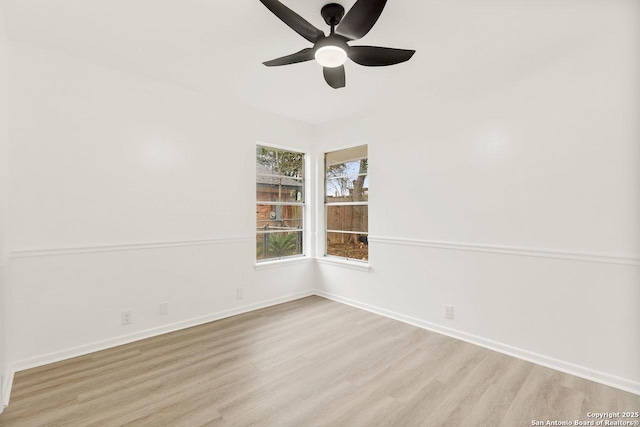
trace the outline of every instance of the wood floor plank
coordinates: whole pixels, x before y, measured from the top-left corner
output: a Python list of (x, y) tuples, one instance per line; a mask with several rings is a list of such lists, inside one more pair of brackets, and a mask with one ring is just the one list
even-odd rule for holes
[(502, 420), (500, 425), (505, 427), (527, 423), (531, 426), (532, 420), (573, 420), (586, 417), (581, 412), (584, 393), (562, 385), (559, 379), (563, 374), (541, 366), (534, 366), (513, 401), (511, 406)]
[(380, 426), (409, 426), (407, 427), (421, 426), (445, 400), (448, 395), (448, 390), (454, 387), (451, 385), (446, 385), (436, 380), (432, 380), (414, 393), (406, 397), (404, 404), (399, 411), (382, 420)]
[[(513, 396), (517, 396), (524, 383), (528, 377), (533, 366), (532, 364), (521, 360), (513, 359), (507, 359), (503, 369), (493, 377), (491, 384), (486, 387), (481, 396), (465, 417), (461, 424), (468, 425), (491, 425), (492, 421), (499, 420), (505, 416), (511, 405), (513, 400)], [(505, 359), (509, 356), (502, 355)]]
[(0, 426), (228, 426), (441, 426), (530, 426), (532, 420), (564, 420), (585, 419), (587, 411), (611, 412), (640, 410), (640, 396), (578, 378), (319, 297), (309, 297), (22, 372), (16, 373), (10, 405), (0, 417)]

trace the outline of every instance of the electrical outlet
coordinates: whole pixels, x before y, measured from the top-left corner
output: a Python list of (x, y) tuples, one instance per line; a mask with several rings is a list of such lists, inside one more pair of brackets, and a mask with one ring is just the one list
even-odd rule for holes
[(446, 319), (450, 319), (453, 320), (454, 318), (454, 307), (451, 305), (444, 305), (444, 316)]
[(127, 310), (129, 311), (125, 311), (121, 312), (121, 324), (123, 325), (127, 325), (132, 323), (132, 314), (131, 310)]
[(237, 288), (237, 296), (236, 294), (237, 299), (243, 299), (244, 297), (244, 289), (242, 288)]
[(167, 315), (168, 313), (168, 302), (164, 302), (159, 304), (159, 314), (162, 315)]

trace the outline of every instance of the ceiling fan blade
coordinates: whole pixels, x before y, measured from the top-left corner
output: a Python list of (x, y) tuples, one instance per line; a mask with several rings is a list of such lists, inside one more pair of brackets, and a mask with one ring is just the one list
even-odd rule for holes
[(386, 66), (401, 63), (409, 60), (415, 52), (415, 50), (410, 50), (368, 46), (351, 46), (349, 54), (349, 58), (353, 61), (364, 66)]
[(344, 36), (352, 40), (360, 39), (368, 33), (377, 21), (386, 4), (386, 0), (358, 0), (351, 8), (346, 15), (341, 21), (335, 31), (339, 34)]
[(293, 11), (277, 0), (260, 0), (269, 10), (291, 28), (310, 42), (315, 43), (319, 38), (324, 37), (324, 32), (317, 28)]
[(325, 80), (332, 88), (337, 89), (342, 88), (346, 86), (346, 81), (345, 70), (344, 66), (338, 66), (340, 67), (332, 68), (324, 67), (323, 71)]
[(313, 48), (306, 48), (296, 53), (265, 62), (263, 64), (270, 67), (273, 66), (279, 66), (293, 64), (308, 61), (314, 59), (314, 52)]

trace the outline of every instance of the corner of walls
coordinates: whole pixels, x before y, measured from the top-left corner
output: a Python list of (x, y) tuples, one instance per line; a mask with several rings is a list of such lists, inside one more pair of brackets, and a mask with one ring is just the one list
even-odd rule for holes
[(9, 149), (9, 132), (8, 92), (9, 86), (8, 82), (9, 76), (8, 63), (9, 57), (8, 40), (3, 17), (0, 10), (0, 366), (1, 370), (0, 393), (0, 414), (8, 402), (7, 384), (11, 385), (11, 378), (6, 373), (4, 369), (6, 349), (5, 336), (6, 321), (5, 310), (5, 289), (7, 280), (8, 242), (7, 234), (9, 229), (7, 224), (8, 216), (8, 201), (9, 163), (8, 159)]
[(0, 414), (9, 404), (10, 398), (14, 377), (15, 372), (10, 366), (5, 366), (0, 369), (0, 374), (2, 378), (1, 387), (0, 393), (2, 394), (2, 399), (0, 402)]

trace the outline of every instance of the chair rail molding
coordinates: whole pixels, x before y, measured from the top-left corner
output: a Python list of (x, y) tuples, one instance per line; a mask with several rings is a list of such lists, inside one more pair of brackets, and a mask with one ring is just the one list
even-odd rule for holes
[(414, 246), (450, 250), (480, 252), (507, 255), (557, 259), (575, 261), (625, 265), (636, 266), (640, 266), (640, 256), (610, 254), (545, 249), (495, 245), (476, 244), (461, 242), (455, 242), (401, 238), (395, 238), (380, 236), (369, 236), (369, 242), (409, 246)]
[(234, 237), (228, 237), (214, 238), (195, 240), (170, 241), (150, 242), (143, 242), (112, 245), (86, 246), (37, 249), (15, 250), (10, 251), (6, 258), (9, 259), (51, 256), (81, 254), (114, 252), (169, 248), (180, 247), (244, 243), (252, 241), (255, 238), (251, 236), (238, 236)]

